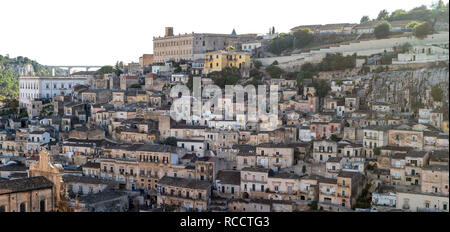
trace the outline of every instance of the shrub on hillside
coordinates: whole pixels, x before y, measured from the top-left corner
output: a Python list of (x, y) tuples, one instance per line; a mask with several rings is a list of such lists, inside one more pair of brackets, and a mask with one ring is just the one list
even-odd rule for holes
[(375, 33), (376, 38), (384, 38), (390, 35), (391, 24), (387, 22), (384, 22), (377, 24), (374, 30), (374, 35)]
[(413, 34), (417, 37), (419, 38), (423, 38), (432, 33), (433, 30), (431, 26), (428, 22), (424, 22), (415, 26), (413, 30)]

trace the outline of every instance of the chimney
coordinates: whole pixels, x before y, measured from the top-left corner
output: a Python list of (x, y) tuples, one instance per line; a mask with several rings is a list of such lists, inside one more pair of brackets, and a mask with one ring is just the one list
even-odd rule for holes
[(172, 36), (173, 36), (173, 27), (165, 27), (165, 37)]

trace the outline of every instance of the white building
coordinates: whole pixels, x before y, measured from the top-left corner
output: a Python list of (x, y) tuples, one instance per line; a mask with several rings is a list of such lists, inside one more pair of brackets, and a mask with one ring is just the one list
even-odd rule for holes
[(449, 60), (449, 49), (447, 48), (438, 47), (438, 46), (427, 45), (425, 46), (414, 46), (410, 51), (406, 53), (398, 54), (398, 58), (397, 60), (393, 60), (393, 64), (416, 63), (427, 62), (444, 61)]
[(79, 85), (87, 85), (88, 82), (87, 77), (33, 77), (23, 76), (19, 78), (19, 102), (20, 106), (24, 107), (29, 104), (31, 104), (31, 100), (36, 99), (50, 99), (56, 96), (71, 96), (74, 86)]
[(49, 132), (41, 131), (33, 131), (35, 132), (30, 132), (28, 135), (27, 150), (30, 151), (38, 151), (41, 146), (52, 141), (52, 139)]
[(431, 109), (427, 109), (421, 108), (423, 109), (419, 109), (419, 116), (418, 123), (425, 124), (426, 124), (430, 123), (430, 119), (432, 110)]
[(255, 42), (251, 42), (245, 43), (242, 44), (242, 50), (245, 51), (252, 52), (253, 50), (262, 46), (261, 43), (262, 42), (256, 41)]
[(177, 147), (180, 147), (186, 149), (187, 153), (192, 153), (196, 155), (198, 157), (203, 157), (207, 146), (205, 141), (203, 140), (183, 139), (181, 139), (177, 141)]
[(366, 148), (373, 149), (373, 148), (386, 146), (388, 143), (388, 129), (387, 127), (379, 126), (370, 126), (363, 129), (364, 133), (363, 140), (363, 146)]
[(390, 191), (386, 192), (373, 192), (372, 195), (372, 203), (371, 201), (372, 207), (377, 206), (383, 206), (396, 207), (396, 201), (397, 197), (395, 192), (391, 192)]
[(165, 63), (161, 64), (156, 64), (152, 65), (152, 72), (153, 74), (157, 74), (166, 73), (171, 71), (172, 67), (170, 63)]
[(302, 125), (299, 129), (299, 140), (304, 142), (308, 142), (312, 140), (313, 137), (315, 137), (315, 133), (313, 132), (311, 132), (310, 126), (306, 125)]
[(171, 83), (184, 83), (184, 84), (188, 82), (189, 78), (189, 76), (185, 74), (172, 74), (170, 79)]

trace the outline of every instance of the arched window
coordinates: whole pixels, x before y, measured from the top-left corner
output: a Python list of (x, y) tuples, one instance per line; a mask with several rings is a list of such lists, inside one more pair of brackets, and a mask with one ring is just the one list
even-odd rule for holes
[(20, 207), (20, 211), (18, 212), (26, 212), (26, 207), (25, 203), (21, 203), (19, 209)]
[(2, 212), (6, 212), (6, 207), (2, 205), (1, 207), (0, 205), (0, 214)]
[(46, 212), (45, 201), (45, 199), (44, 199), (40, 201), (40, 212)]

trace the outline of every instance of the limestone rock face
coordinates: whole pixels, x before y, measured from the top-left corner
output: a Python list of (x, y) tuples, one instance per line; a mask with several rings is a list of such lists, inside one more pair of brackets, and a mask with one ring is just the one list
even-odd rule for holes
[(395, 109), (407, 112), (411, 112), (411, 107), (414, 102), (420, 102), (426, 107), (432, 107), (434, 102), (431, 96), (431, 87), (438, 84), (444, 91), (444, 96), (448, 97), (449, 77), (449, 71), (445, 68), (423, 68), (425, 69), (413, 70), (404, 70), (390, 71), (379, 73), (374, 73), (362, 78), (362, 86), (365, 86), (364, 91), (365, 99), (369, 104), (377, 101), (381, 101), (391, 103)]

